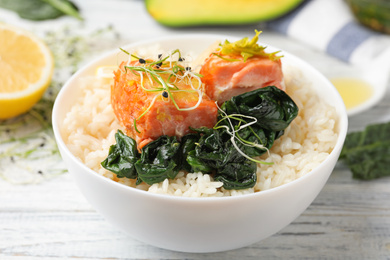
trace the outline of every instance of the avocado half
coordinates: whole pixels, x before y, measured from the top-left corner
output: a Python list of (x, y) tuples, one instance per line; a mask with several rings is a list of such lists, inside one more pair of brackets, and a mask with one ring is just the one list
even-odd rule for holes
[(196, 26), (207, 25), (237, 25), (250, 24), (263, 21), (267, 21), (281, 16), (292, 10), (300, 4), (304, 0), (145, 0), (146, 8), (150, 14), (155, 20), (164, 25), (174, 27)]

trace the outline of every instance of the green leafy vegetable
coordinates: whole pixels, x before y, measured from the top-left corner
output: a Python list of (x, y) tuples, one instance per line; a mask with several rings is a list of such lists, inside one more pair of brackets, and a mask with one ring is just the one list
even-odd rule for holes
[[(182, 169), (188, 172), (194, 171), (193, 170), (193, 165), (196, 165), (196, 161), (188, 162), (190, 155), (190, 154), (195, 148), (200, 137), (200, 135), (195, 133), (191, 133), (182, 137), (181, 142), (180, 154), (182, 155)], [(200, 171), (203, 172), (208, 172), (211, 170), (205, 169), (197, 169), (196, 172)]]
[(244, 189), (252, 187), (256, 184), (257, 178), (257, 173), (256, 175), (257, 168), (257, 164), (249, 160), (245, 160), (241, 162), (230, 163), (225, 166), (221, 171), (219, 171), (214, 180), (223, 182), (223, 187), (229, 190), (234, 189), (238, 190), (240, 189)]
[(135, 166), (137, 170), (138, 174), (138, 178), (137, 183), (141, 183), (143, 181), (150, 185), (164, 181), (166, 178), (170, 179), (174, 179), (178, 173), (181, 167), (180, 144), (175, 137), (161, 136), (161, 137), (145, 146), (142, 150), (141, 159), (136, 162)]
[[(251, 158), (259, 156), (266, 152), (273, 145), (274, 141), (282, 135), (284, 130), (298, 114), (298, 108), (291, 98), (283, 91), (273, 86), (269, 86), (239, 95), (224, 103), (218, 116), (219, 121), (216, 126), (212, 129), (203, 128), (194, 130), (201, 134), (201, 136), (193, 152), (190, 153), (188, 163), (193, 166), (193, 171), (201, 171), (215, 174), (215, 180), (223, 181), (225, 189), (241, 189), (253, 187), (256, 182), (257, 161)], [(252, 120), (250, 123), (248, 119)]]
[(139, 158), (139, 154), (137, 150), (137, 146), (135, 140), (125, 135), (122, 131), (118, 130), (118, 131), (115, 135), (116, 144), (111, 146), (109, 150), (109, 154), (107, 158), (102, 162), (102, 166), (108, 170), (112, 172), (116, 173), (118, 178), (127, 177), (125, 178), (135, 179), (138, 175), (135, 166), (135, 164)]
[[(140, 160), (134, 153), (136, 149), (135, 141), (123, 141), (119, 138), (131, 139), (119, 131), (116, 135), (117, 143), (111, 147), (107, 159), (102, 162), (103, 167), (116, 173), (120, 177), (137, 178), (137, 185), (143, 181), (150, 185), (161, 182), (167, 178), (174, 179), (180, 170), (184, 170), (188, 172), (199, 172), (212, 174), (215, 180), (223, 182), (224, 189), (244, 189), (252, 187), (256, 184), (257, 176), (257, 160), (252, 158), (262, 155), (273, 145), (274, 141), (282, 135), (284, 130), (298, 114), (298, 108), (286, 93), (273, 86), (252, 91), (235, 97), (223, 104), (219, 112), (217, 124), (211, 129), (204, 127), (196, 129), (191, 128), (194, 133), (186, 134), (179, 143), (175, 137), (163, 136), (143, 147)], [(129, 164), (135, 165), (136, 173), (128, 174), (126, 169), (130, 168)], [(121, 158), (127, 156), (129, 150), (134, 151), (129, 158)]]
[[(248, 137), (245, 139), (256, 141), (260, 144), (269, 149), (273, 145), (273, 141), (283, 135), (285, 129), (298, 114), (298, 108), (292, 99), (283, 91), (273, 86), (259, 89), (236, 96), (231, 98), (231, 100), (224, 102), (221, 108), (226, 114), (237, 114), (244, 115), (256, 118), (256, 123), (249, 128), (251, 133), (247, 133)], [(257, 156), (261, 154), (255, 152), (253, 156)]]
[(8, 9), (15, 12), (22, 18), (32, 20), (41, 20), (54, 19), (64, 15), (69, 15), (81, 20), (82, 20), (77, 7), (74, 3), (68, 0), (0, 0), (0, 8)]
[(226, 189), (243, 189), (252, 187), (255, 185), (257, 177), (256, 172), (257, 168), (257, 164), (241, 155), (231, 142), (231, 136), (225, 128), (215, 129), (210, 129), (204, 128), (197, 131), (203, 132), (194, 150), (190, 152), (187, 161), (193, 168), (192, 172), (196, 172), (200, 171), (206, 173), (215, 174), (214, 179), (224, 183), (223, 187)]
[(363, 131), (349, 133), (346, 138), (344, 146), (341, 152), (340, 159), (344, 161), (352, 171), (353, 177), (357, 179), (368, 180), (386, 176), (390, 176), (390, 172), (388, 168), (390, 164), (390, 123), (382, 123), (367, 126), (365, 130)]

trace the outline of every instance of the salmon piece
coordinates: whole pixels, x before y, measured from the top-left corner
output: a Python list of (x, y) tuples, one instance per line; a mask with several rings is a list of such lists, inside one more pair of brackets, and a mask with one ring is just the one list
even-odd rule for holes
[[(211, 128), (216, 124), (218, 111), (216, 103), (203, 93), (202, 98), (198, 106), (194, 109), (187, 111), (178, 110), (170, 98), (163, 91), (151, 92), (145, 91), (145, 89), (158, 88), (162, 87), (154, 80), (150, 80), (144, 71), (143, 76), (142, 86), (140, 74), (124, 68), (125, 64), (124, 61), (114, 73), (114, 82), (111, 88), (111, 103), (115, 114), (120, 123), (126, 128), (126, 134), (136, 140), (139, 150), (148, 143), (164, 135), (181, 137), (190, 132), (189, 127), (198, 128), (205, 126)], [(168, 79), (168, 74), (159, 74), (165, 80), (175, 80), (175, 85), (182, 91), (171, 91), (174, 100), (179, 108), (188, 108), (193, 107), (199, 102), (199, 94), (192, 89), (188, 78), (184, 80), (172, 79)], [(130, 62), (129, 66), (141, 66), (138, 60)], [(192, 78), (193, 86), (198, 86), (199, 82)]]
[(280, 59), (273, 60), (266, 57), (258, 56), (254, 56), (248, 59), (244, 62), (241, 56), (238, 55), (225, 57), (229, 59), (237, 59), (241, 61), (227, 61), (213, 54), (211, 54), (205, 61), (200, 71), (203, 76), (202, 81), (205, 85), (205, 92), (211, 99), (216, 100), (220, 104), (234, 96), (260, 88), (273, 85), (284, 91), (285, 87), (283, 79), (282, 65)]

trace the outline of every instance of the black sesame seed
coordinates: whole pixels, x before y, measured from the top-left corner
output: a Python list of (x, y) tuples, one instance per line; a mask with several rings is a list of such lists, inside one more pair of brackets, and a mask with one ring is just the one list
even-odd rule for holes
[(144, 59), (140, 58), (139, 61), (141, 64), (145, 64), (146, 62)]
[(159, 68), (162, 66), (162, 62), (158, 63), (157, 62), (156, 67)]
[(14, 157), (12, 156), (11, 155), (10, 160), (13, 164), (15, 161)]
[(163, 90), (162, 95), (164, 98), (168, 98), (169, 95), (168, 94), (165, 90), (164, 92)]
[(179, 57), (178, 61), (181, 62), (185, 60), (184, 58), (180, 57)]
[(40, 147), (44, 147), (45, 145), (45, 143), (42, 143), (38, 146)]
[(38, 171), (37, 173), (39, 174), (43, 174), (43, 171), (39, 170)]
[(162, 54), (158, 54), (158, 59), (161, 59), (162, 58)]
[(191, 71), (191, 67), (186, 67), (185, 70), (187, 71)]

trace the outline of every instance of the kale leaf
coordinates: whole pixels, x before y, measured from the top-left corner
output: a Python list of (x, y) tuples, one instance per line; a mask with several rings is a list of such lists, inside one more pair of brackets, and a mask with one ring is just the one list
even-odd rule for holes
[(366, 127), (364, 131), (352, 132), (347, 135), (343, 148), (340, 155), (340, 160), (343, 160), (351, 170), (354, 178), (364, 180), (368, 180), (386, 176), (390, 176), (390, 172), (388, 168), (390, 164), (390, 122), (388, 123), (384, 123), (369, 125)]

